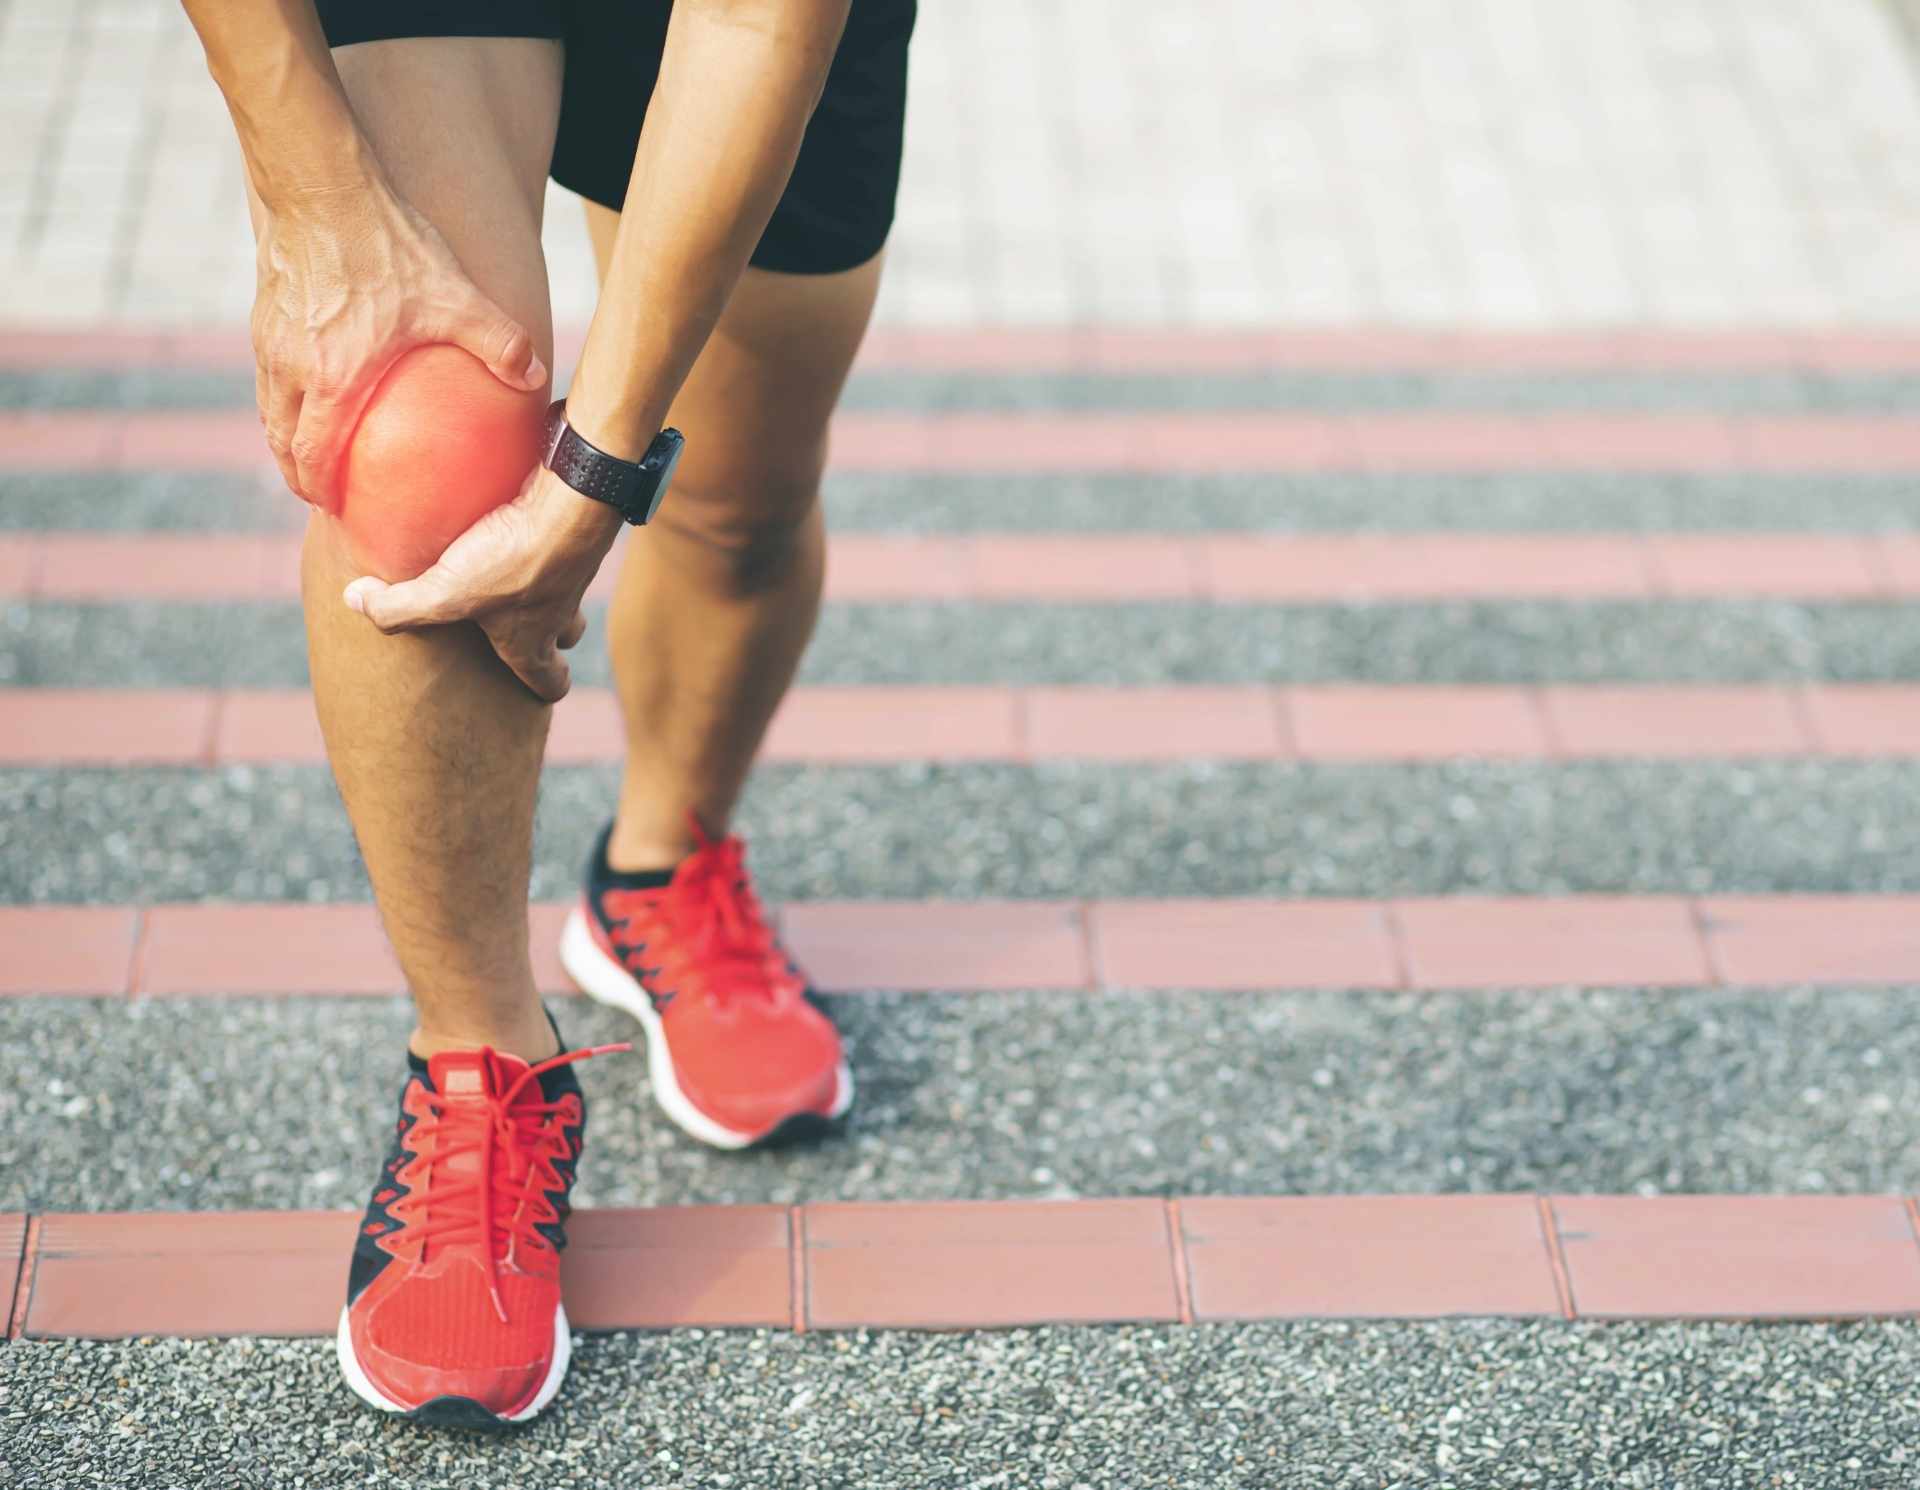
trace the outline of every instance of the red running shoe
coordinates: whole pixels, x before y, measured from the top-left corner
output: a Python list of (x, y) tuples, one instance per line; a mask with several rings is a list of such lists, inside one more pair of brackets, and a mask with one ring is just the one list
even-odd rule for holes
[(410, 1054), (394, 1142), (360, 1227), (337, 1335), (338, 1359), (347, 1384), (376, 1408), (449, 1426), (486, 1428), (527, 1421), (549, 1405), (567, 1371), (571, 1335), (560, 1297), (559, 1258), (584, 1129), (585, 1103), (570, 1062), (629, 1046), (615, 1045), (566, 1053), (535, 1065), (491, 1049), (445, 1052), (424, 1063)]
[(605, 829), (597, 842), (582, 905), (568, 917), (560, 945), (561, 962), (583, 992), (636, 1016), (647, 1034), (652, 1089), (665, 1113), (691, 1137), (728, 1150), (804, 1135), (843, 1115), (852, 1103), (853, 1083), (838, 1033), (768, 924), (744, 867), (744, 845), (736, 835), (714, 841), (690, 813), (698, 847), (667, 876), (621, 874), (607, 868)]

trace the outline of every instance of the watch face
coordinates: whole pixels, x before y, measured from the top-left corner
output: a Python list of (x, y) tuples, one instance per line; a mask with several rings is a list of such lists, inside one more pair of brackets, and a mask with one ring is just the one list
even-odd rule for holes
[(657, 466), (658, 474), (648, 501), (644, 521), (650, 520), (657, 510), (683, 454), (685, 446), (684, 438), (677, 430), (666, 429), (656, 438), (662, 446)]

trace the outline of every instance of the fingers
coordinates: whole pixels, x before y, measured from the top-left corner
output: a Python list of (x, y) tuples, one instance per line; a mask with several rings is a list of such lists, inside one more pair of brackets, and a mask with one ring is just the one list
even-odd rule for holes
[(458, 345), (486, 364), (496, 377), (510, 386), (531, 391), (544, 387), (549, 375), (525, 327), (476, 290), (462, 313), (439, 331), (437, 338)]
[(351, 424), (337, 398), (310, 389), (300, 404), (297, 424), (287, 450), (299, 483), (296, 490), (311, 503), (329, 513), (338, 510), (339, 470)]
[(570, 667), (552, 640), (533, 652), (517, 651), (507, 638), (488, 633), (500, 658), (535, 696), (548, 703), (558, 702), (570, 690)]
[(462, 620), (467, 613), (437, 567), (412, 580), (391, 585), (371, 576), (355, 579), (343, 592), (344, 603), (387, 634)]
[(299, 384), (290, 378), (277, 378), (270, 372), (264, 376), (260, 407), (268, 446), (288, 488), (296, 495), (306, 499), (291, 448), (300, 417), (304, 397)]
[[(346, 587), (342, 597), (349, 608), (363, 615), (384, 633), (391, 634), (467, 619), (471, 611), (434, 569), (411, 581), (391, 585), (371, 576), (358, 578)], [(587, 625), (579, 612), (557, 637), (549, 634), (543, 643), (530, 647), (523, 642), (524, 628), (485, 628), (489, 640), (499, 658), (536, 697), (551, 704), (567, 695), (571, 682), (570, 668), (561, 651), (578, 643)]]

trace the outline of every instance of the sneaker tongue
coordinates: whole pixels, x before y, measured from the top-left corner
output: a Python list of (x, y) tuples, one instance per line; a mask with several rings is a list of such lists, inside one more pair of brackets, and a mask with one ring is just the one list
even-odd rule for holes
[[(526, 1069), (527, 1063), (512, 1055), (493, 1051), (456, 1050), (439, 1053), (429, 1058), (429, 1077), (435, 1090), (453, 1110), (482, 1104), (490, 1097), (506, 1090)], [(443, 1161), (448, 1171), (456, 1174), (476, 1171), (479, 1164), (479, 1153), (470, 1150), (452, 1155)], [(537, 1089), (537, 1085), (530, 1081), (521, 1091)]]

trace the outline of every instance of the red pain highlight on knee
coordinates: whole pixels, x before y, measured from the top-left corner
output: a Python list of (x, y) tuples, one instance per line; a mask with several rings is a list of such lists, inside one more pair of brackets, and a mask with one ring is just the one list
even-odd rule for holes
[(479, 360), (458, 347), (437, 344), (414, 348), (395, 361), (374, 391), (349, 444), (342, 475), (338, 512), (353, 556), (365, 571), (391, 582), (411, 578), (431, 567), (450, 543), (487, 512), (513, 498), (538, 457), (546, 393), (515, 390), (500, 381)]

